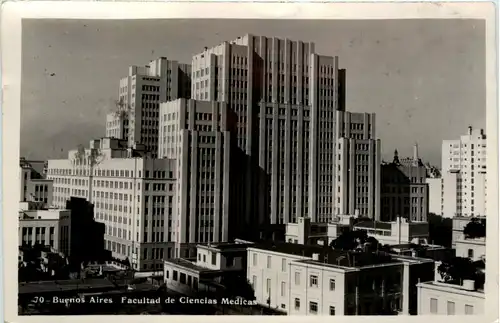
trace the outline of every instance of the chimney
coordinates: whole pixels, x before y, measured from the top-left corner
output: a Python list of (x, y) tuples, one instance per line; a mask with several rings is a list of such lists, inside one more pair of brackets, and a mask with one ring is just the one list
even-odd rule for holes
[(319, 261), (319, 253), (313, 253), (312, 256), (312, 260), (317, 261)]
[(468, 129), (468, 135), (472, 135), (472, 126), (469, 126)]

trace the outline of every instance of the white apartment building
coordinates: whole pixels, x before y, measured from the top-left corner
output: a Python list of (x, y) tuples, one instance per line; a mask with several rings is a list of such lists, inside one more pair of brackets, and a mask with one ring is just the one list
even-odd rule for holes
[[(260, 36), (246, 35), (230, 42), (226, 42), (195, 55), (192, 61), (192, 97), (197, 99), (224, 101), (236, 112), (238, 120), (237, 145), (252, 158), (250, 162), (259, 166), (267, 175), (262, 181), (248, 170), (245, 181), (252, 193), (269, 192), (270, 198), (262, 203), (249, 203), (255, 199), (249, 194), (246, 214), (266, 214), (272, 223), (282, 223), (295, 222), (298, 215), (309, 215), (314, 218), (329, 218), (333, 212), (333, 189), (331, 185), (334, 175), (330, 165), (334, 160), (336, 143), (332, 136), (335, 119), (335, 110), (344, 108), (344, 71), (338, 69), (338, 58), (316, 54), (313, 43)], [(254, 135), (255, 128), (260, 132), (258, 137)], [(319, 160), (310, 164), (309, 160)]]
[(162, 57), (152, 61), (144, 67), (130, 66), (128, 75), (120, 80), (118, 106), (116, 111), (107, 115), (106, 120), (106, 135), (119, 139), (128, 139), (129, 144), (140, 143), (145, 145), (147, 151), (151, 152), (152, 156), (156, 157), (158, 149), (158, 120), (160, 103), (190, 96), (190, 78), (191, 70), (190, 65), (180, 63)]
[(173, 257), (175, 233), (174, 219), (176, 206), (175, 193), (175, 179), (176, 165), (174, 161), (167, 159), (153, 159), (141, 156), (141, 151), (128, 148), (126, 140), (104, 138), (90, 142), (90, 147), (69, 151), (68, 159), (48, 160), (48, 178), (54, 181), (54, 204), (63, 209), (68, 199), (73, 196), (84, 198), (93, 203), (95, 220), (105, 224), (105, 248), (112, 252), (112, 256), (123, 259), (129, 258), (135, 270), (147, 270), (161, 268), (163, 264), (160, 259)]
[(484, 290), (475, 290), (474, 285), (474, 281), (468, 280), (464, 280), (462, 285), (457, 285), (434, 281), (425, 282), (417, 284), (418, 292), (418, 315), (480, 315), (484, 314), (485, 298)]
[(272, 245), (257, 245), (248, 247), (248, 266), (247, 275), (255, 290), (255, 296), (258, 303), (285, 312), (289, 315), (358, 315), (379, 314), (391, 312), (402, 312), (402, 288), (404, 265), (400, 260), (394, 260), (389, 256), (364, 253), (353, 253), (335, 250), (318, 246), (309, 246), (297, 244), (285, 244), (279, 243)]
[(486, 141), (486, 135), (482, 129), (473, 129), (469, 126), (467, 135), (463, 135), (457, 140), (444, 140), (442, 146), (442, 171), (443, 175), (442, 212), (444, 217), (465, 216), (485, 216), (487, 212), (486, 207), (487, 202), (486, 161), (487, 156)]
[(236, 145), (236, 116), (224, 102), (180, 99), (161, 104), (160, 113), (159, 157), (164, 158), (176, 158), (178, 203), (176, 227), (178, 231), (176, 240), (179, 252), (175, 257), (188, 257), (196, 251), (196, 245), (200, 243), (213, 243), (230, 241), (235, 238), (242, 238), (252, 226), (252, 219), (244, 218), (243, 201), (246, 195), (242, 189), (243, 185), (244, 164), (242, 159), (243, 153), (238, 154), (239, 150)]
[[(375, 140), (375, 114), (342, 112), (344, 111), (336, 111), (336, 124), (337, 151), (336, 166), (336, 174), (333, 178), (333, 189), (335, 193), (335, 215), (359, 213), (363, 216), (378, 220), (380, 219), (381, 165), (381, 147), (380, 140)], [(318, 219), (328, 221), (330, 219)]]

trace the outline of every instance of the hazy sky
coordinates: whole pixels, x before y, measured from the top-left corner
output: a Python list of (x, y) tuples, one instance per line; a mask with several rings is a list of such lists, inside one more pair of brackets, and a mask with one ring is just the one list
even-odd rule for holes
[(394, 149), (398, 149), (401, 155), (411, 155), (413, 143), (418, 142), (421, 159), (440, 165), (441, 145), (442, 139), (454, 139), (467, 131), (467, 126), (485, 127), (485, 22), (478, 20), (348, 20), (344, 21), (278, 20), (198, 20), (147, 20), (123, 21), (73, 20), (28, 20), (23, 22), (23, 38), (21, 118), (21, 156), (36, 159), (60, 158), (67, 156), (67, 150), (105, 134), (105, 115), (112, 107), (118, 95), (119, 79), (127, 75), (129, 65), (145, 65), (152, 59), (162, 56), (190, 64), (192, 54), (200, 53), (205, 45), (209, 47), (248, 33), (315, 42), (318, 54), (339, 56), (340, 68), (347, 68), (347, 110), (355, 112), (375, 112), (377, 116), (377, 135), (382, 141), (383, 158), (391, 160)]

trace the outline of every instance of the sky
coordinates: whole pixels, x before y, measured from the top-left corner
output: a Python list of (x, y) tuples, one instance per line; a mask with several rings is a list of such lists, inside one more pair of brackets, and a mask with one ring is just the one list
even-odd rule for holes
[(467, 127), (484, 128), (486, 111), (485, 64), (485, 23), (480, 20), (274, 20), (212, 20), (194, 19), (186, 20), (47, 20), (23, 20), (21, 111), (21, 156), (31, 159), (45, 159), (66, 158), (68, 150), (105, 135), (105, 115), (111, 111), (118, 96), (119, 79), (127, 75), (130, 65), (144, 66), (151, 60), (162, 56), (190, 64), (192, 55), (202, 52), (205, 46), (210, 47), (246, 34), (260, 35), (314, 42), (317, 54), (339, 56), (339, 66), (347, 70), (346, 107), (347, 111), (376, 113), (377, 136), (381, 141), (383, 158), (390, 161), (396, 148), (401, 156), (411, 156), (414, 143), (419, 144), (419, 154), (423, 161), (439, 166), (441, 162), (441, 142), (446, 139), (456, 139), (467, 132)]

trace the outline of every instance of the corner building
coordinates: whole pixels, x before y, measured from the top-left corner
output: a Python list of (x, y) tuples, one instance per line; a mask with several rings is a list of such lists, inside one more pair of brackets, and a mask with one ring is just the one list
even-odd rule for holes
[[(110, 138), (103, 138), (99, 140), (91, 140), (89, 147), (81, 151), (75, 150), (69, 151), (67, 159), (49, 160), (47, 177), (54, 182), (53, 200), (56, 207), (63, 208), (72, 197), (80, 197), (94, 204), (94, 220), (105, 224), (104, 244), (106, 249), (110, 251), (113, 257), (130, 260), (134, 269), (139, 270), (161, 269), (163, 265), (161, 259), (173, 257), (174, 251), (173, 234), (175, 226), (173, 221), (175, 206), (175, 161), (168, 159), (153, 159), (143, 155), (144, 147), (139, 145), (136, 150), (127, 147), (127, 141)], [(76, 157), (80, 153), (82, 158)]]
[[(324, 218), (332, 214), (334, 201), (332, 185), (334, 170), (331, 166), (335, 157), (335, 141), (333, 137), (335, 122), (335, 110), (345, 110), (345, 74), (343, 70), (338, 70), (338, 57), (322, 56), (315, 53), (314, 43), (250, 35), (246, 35), (235, 40), (226, 42), (195, 55), (192, 61), (192, 97), (201, 100), (225, 101), (237, 116), (237, 145), (249, 156), (246, 175), (247, 191), (253, 192), (247, 196), (246, 218), (252, 218), (252, 214), (258, 214), (260, 223), (283, 223), (294, 222), (298, 216), (307, 216)], [(330, 176), (330, 183), (320, 181), (321, 176)], [(259, 196), (259, 192), (268, 192), (266, 197)]]

